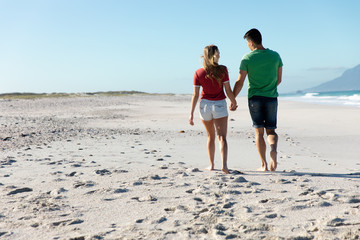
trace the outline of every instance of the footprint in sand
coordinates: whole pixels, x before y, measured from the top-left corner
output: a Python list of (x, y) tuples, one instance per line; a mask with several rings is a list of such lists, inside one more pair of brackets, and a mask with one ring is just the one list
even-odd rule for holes
[(331, 220), (326, 223), (327, 226), (334, 227), (344, 226), (345, 224), (345, 220), (341, 218), (335, 218)]
[(19, 188), (8, 193), (7, 195), (13, 195), (26, 192), (31, 192), (34, 190), (31, 188), (26, 187), (24, 188)]
[(152, 175), (148, 177), (148, 179), (155, 180), (167, 179), (166, 178), (168, 177), (160, 177), (160, 176), (156, 174), (157, 175)]
[(201, 172), (198, 168), (194, 168), (190, 170), (192, 171), (190, 172)]
[(242, 193), (240, 191), (236, 190), (227, 190), (223, 192), (224, 194), (235, 195), (239, 195)]
[(164, 222), (167, 221), (167, 218), (163, 216), (163, 217), (160, 218), (160, 219), (150, 222), (153, 224), (159, 224)]
[(81, 182), (82, 181), (78, 181), (76, 182), (75, 182), (73, 186), (75, 187), (73, 188), (85, 187), (86, 187), (86, 188), (95, 186), (95, 182), (91, 181)]
[(245, 206), (243, 207), (242, 207), (244, 212), (247, 213), (251, 213), (252, 211), (251, 207)]
[(327, 207), (332, 206), (332, 204), (328, 202), (324, 201), (321, 202), (317, 205), (320, 207)]
[(128, 173), (128, 171), (126, 170), (121, 169), (117, 169), (113, 171), (116, 173)]
[(60, 189), (55, 189), (51, 191), (50, 190), (50, 195), (56, 197), (57, 197), (61, 194), (69, 191), (63, 188), (58, 188)]
[(203, 200), (201, 198), (197, 197), (196, 197), (192, 199), (199, 203), (203, 203)]
[(355, 196), (348, 198), (349, 199), (345, 202), (352, 204), (360, 203), (360, 196), (356, 197)]
[(120, 193), (124, 193), (130, 191), (128, 189), (124, 188), (119, 188), (115, 190), (114, 189), (114, 193), (117, 193), (115, 194)]
[(142, 223), (146, 220), (144, 219), (138, 219), (134, 222), (138, 223)]
[(274, 181), (274, 183), (283, 184), (291, 184), (292, 182), (288, 180), (284, 179), (276, 179), (278, 180)]
[(163, 170), (165, 169), (168, 169), (168, 166), (167, 165), (163, 165), (158, 168)]
[(79, 219), (73, 220), (69, 219), (71, 220), (66, 220), (55, 222), (54, 221), (51, 225), (55, 227), (60, 226), (66, 226), (80, 224), (84, 222), (84, 220)]
[(70, 173), (65, 175), (68, 177), (72, 177), (76, 175), (78, 173), (76, 172), (72, 172)]
[(137, 200), (139, 202), (146, 202), (144, 201), (156, 202), (158, 200), (157, 197), (156, 197), (153, 195), (146, 195), (148, 196), (138, 197), (133, 197), (130, 199)]
[(296, 211), (301, 210), (308, 208), (308, 206), (304, 205), (296, 205), (298, 206), (293, 206), (290, 208), (292, 211)]
[(192, 194), (195, 189), (188, 189), (190, 190), (186, 190), (185, 192), (191, 194)]
[(133, 182), (133, 186), (139, 186), (143, 184), (143, 182), (141, 181), (135, 181), (137, 182)]
[(109, 170), (105, 169), (101, 170), (96, 170), (95, 173), (101, 175), (101, 176), (108, 175), (112, 174)]
[(229, 203), (225, 203), (223, 206), (223, 208), (228, 209), (235, 205), (237, 203), (235, 202), (227, 202)]
[(265, 215), (265, 218), (272, 219), (279, 217), (278, 216), (278, 214), (277, 213), (273, 213), (271, 214)]
[(233, 182), (239, 183), (243, 183), (248, 182), (244, 177), (238, 177), (234, 179)]

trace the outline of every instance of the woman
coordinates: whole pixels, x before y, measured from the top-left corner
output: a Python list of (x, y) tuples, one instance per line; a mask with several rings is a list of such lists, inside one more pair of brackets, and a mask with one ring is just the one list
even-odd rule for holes
[(194, 111), (199, 97), (200, 85), (202, 88), (200, 106), (200, 116), (208, 135), (207, 147), (210, 163), (209, 170), (214, 170), (215, 140), (215, 132), (216, 132), (219, 140), (222, 163), (222, 171), (227, 174), (229, 173), (227, 162), (228, 149), (226, 137), (227, 133), (228, 113), (227, 108), (226, 97), (223, 89), (225, 88), (226, 93), (231, 102), (230, 110), (236, 110), (236, 101), (230, 86), (227, 68), (224, 66), (218, 64), (220, 53), (216, 45), (205, 46), (203, 60), (203, 68), (198, 69), (195, 73), (194, 78), (194, 88), (191, 105), (191, 112), (189, 120), (190, 125), (194, 125), (193, 118)]

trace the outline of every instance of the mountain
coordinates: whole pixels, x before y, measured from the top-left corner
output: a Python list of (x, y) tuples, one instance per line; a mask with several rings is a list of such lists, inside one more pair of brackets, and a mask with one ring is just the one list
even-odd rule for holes
[(336, 78), (333, 80), (326, 82), (315, 87), (303, 90), (302, 92), (323, 92), (344, 91), (349, 91), (360, 90), (360, 65), (357, 65), (357, 66), (351, 69), (345, 71), (340, 77)]

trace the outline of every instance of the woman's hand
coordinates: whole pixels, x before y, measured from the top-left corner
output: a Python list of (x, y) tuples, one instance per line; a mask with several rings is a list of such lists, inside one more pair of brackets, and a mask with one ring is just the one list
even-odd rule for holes
[(198, 100), (199, 98), (200, 87), (198, 86), (194, 86), (194, 89), (191, 102), (191, 109), (190, 113), (189, 122), (190, 125), (194, 125), (193, 118), (194, 111)]
[(190, 125), (194, 125), (193, 119), (193, 115), (190, 115), (189, 119), (189, 123)]
[(231, 102), (229, 107), (230, 111), (235, 111), (236, 110), (238, 106), (237, 107), (237, 102), (235, 101), (236, 102)]

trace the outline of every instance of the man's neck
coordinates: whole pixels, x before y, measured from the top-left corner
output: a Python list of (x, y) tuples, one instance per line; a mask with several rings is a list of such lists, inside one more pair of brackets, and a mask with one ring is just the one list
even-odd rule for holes
[(254, 49), (252, 50), (265, 50), (265, 49), (261, 43), (260, 45), (258, 45), (254, 46)]

